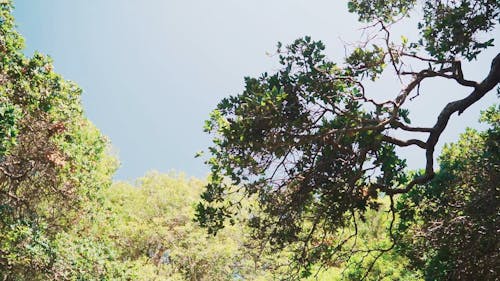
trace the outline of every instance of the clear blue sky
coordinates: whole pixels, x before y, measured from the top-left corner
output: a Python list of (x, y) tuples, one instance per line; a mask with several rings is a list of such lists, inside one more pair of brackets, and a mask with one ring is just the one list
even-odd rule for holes
[[(206, 148), (211, 140), (202, 130), (203, 122), (221, 98), (242, 91), (244, 76), (255, 76), (277, 68), (276, 59), (265, 53), (273, 53), (277, 41), (287, 43), (301, 36), (309, 35), (326, 43), (329, 58), (339, 60), (344, 54), (343, 41), (354, 41), (360, 39), (356, 16), (347, 13), (346, 2), (337, 0), (217, 0), (213, 1), (177, 0), (14, 0), (18, 28), (26, 39), (26, 52), (29, 56), (36, 50), (52, 56), (57, 71), (67, 79), (75, 81), (84, 89), (83, 101), (87, 116), (109, 137), (120, 158), (121, 167), (116, 175), (116, 179), (134, 179), (153, 169), (163, 171), (181, 171), (191, 176), (204, 177), (209, 173), (202, 160), (194, 158), (195, 153)], [(437, 111), (450, 99), (460, 98), (467, 92), (449, 83), (441, 85), (432, 82), (422, 86), (422, 96), (411, 104), (413, 118), (427, 124), (433, 123)], [(497, 101), (495, 94), (491, 93), (459, 118), (454, 118), (440, 143), (454, 140), (466, 125), (476, 127), (479, 110)], [(465, 68), (465, 76), (480, 80), (487, 74), (494, 50), (484, 54), (479, 61)], [(399, 89), (388, 79), (373, 87), (374, 91), (395, 96)], [(411, 168), (423, 166), (423, 157), (414, 152), (405, 151)], [(399, 32), (408, 32), (411, 38), (415, 33), (413, 23), (399, 27)], [(495, 32), (496, 40), (500, 41), (498, 28)]]

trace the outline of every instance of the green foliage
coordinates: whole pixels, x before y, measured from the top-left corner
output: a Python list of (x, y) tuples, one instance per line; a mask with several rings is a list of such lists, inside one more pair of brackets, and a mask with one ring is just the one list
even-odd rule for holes
[(429, 53), (439, 59), (445, 59), (459, 55), (464, 57), (469, 60), (475, 59), (480, 52), (489, 47), (493, 46), (494, 37), (487, 36), (487, 39), (480, 40), (478, 35), (492, 30), (500, 21), (500, 2), (497, 0), (471, 0), (449, 1), (440, 1), (426, 0), (423, 6), (424, 16), (423, 21), (418, 25), (421, 32), (422, 39), (419, 43), (424, 46)]
[(187, 180), (183, 176), (165, 175), (157, 173), (150, 173), (138, 181), (136, 186), (121, 182), (114, 184), (106, 193), (109, 209), (112, 214), (109, 227), (99, 230), (112, 238), (121, 260), (141, 265), (134, 272), (139, 280), (236, 280), (240, 279), (245, 280), (268, 280), (272, 277), (274, 264), (269, 263), (271, 255), (266, 259), (265, 255), (260, 255), (257, 249), (253, 250), (247, 233), (240, 226), (227, 228), (216, 237), (206, 235), (206, 231), (191, 220), (194, 212), (193, 207), (202, 192), (203, 183), (193, 179)]
[[(122, 261), (118, 259), (114, 245), (111, 241), (105, 240), (94, 233), (89, 233), (84, 230), (82, 232), (62, 233), (57, 236), (57, 247), (58, 251), (57, 256), (53, 264), (51, 278), (54, 280), (136, 280), (135, 270), (131, 264)], [(87, 236), (82, 235), (85, 232)]]
[[(349, 57), (346, 58), (346, 61), (349, 66), (351, 66), (352, 75), (358, 76), (362, 79), (365, 75), (371, 78), (374, 82), (383, 71), (385, 67), (385, 58), (386, 54), (382, 48), (376, 45), (372, 45), (373, 50), (366, 48), (356, 48)], [(348, 73), (351, 74), (351, 72)]]
[(410, 11), (417, 7), (422, 9), (423, 18), (418, 24), (421, 37), (417, 44), (423, 46), (430, 55), (440, 60), (452, 59), (460, 55), (468, 60), (474, 60), (481, 51), (493, 45), (494, 37), (489, 36), (481, 40), (481, 35), (493, 30), (496, 24), (500, 23), (500, 2), (496, 0), (468, 0), (446, 1), (425, 0), (421, 5), (415, 6), (416, 0), (392, 0), (388, 1), (376, 0), (353, 0), (348, 2), (348, 8), (350, 12), (357, 13), (360, 21), (371, 22), (381, 21), (391, 23), (409, 15)]
[[(360, 246), (357, 253), (350, 255), (343, 259), (336, 260), (331, 266), (325, 270), (321, 271), (317, 274), (317, 279), (313, 276), (305, 280), (326, 280), (330, 281), (337, 280), (350, 280), (354, 281), (361, 280), (384, 280), (388, 281), (393, 280), (399, 280), (412, 281), (423, 280), (418, 272), (409, 267), (409, 260), (405, 257), (394, 251), (387, 251), (391, 245), (391, 238), (387, 231), (391, 224), (392, 219), (390, 212), (382, 211), (368, 210), (365, 215), (364, 221), (358, 220), (356, 226), (358, 235), (356, 243)], [(383, 209), (388, 209), (390, 205), (388, 198), (379, 199)], [(353, 231), (353, 228), (343, 230), (345, 231)], [(354, 246), (354, 243), (348, 246)], [(370, 271), (366, 270), (371, 267)]]
[(12, 147), (15, 143), (15, 139), (18, 132), (16, 126), (16, 122), (17, 116), (15, 107), (7, 102), (0, 103), (0, 129), (1, 127), (0, 136), (0, 157), (2, 157), (6, 154), (10, 147)]
[(413, 190), (401, 198), (398, 204), (401, 215), (401, 221), (398, 230), (403, 239), (400, 248), (412, 261), (414, 266), (423, 269), (427, 280), (494, 280), (498, 273), (498, 231), (499, 192), (500, 158), (499, 151), (500, 128), (498, 108), (492, 107), (484, 112), (481, 119), (488, 122), (492, 127), (484, 133), (469, 129), (461, 136), (458, 142), (445, 147), (440, 157), (440, 169), (433, 181), (427, 185)]
[[(91, 255), (87, 258), (78, 258), (83, 264), (69, 258), (67, 250), (77, 246), (61, 240), (68, 235), (74, 235), (72, 239), (82, 242), (80, 246), (84, 246), (86, 231), (74, 232), (74, 228), (80, 226), (83, 218), (92, 216), (96, 212), (98, 193), (109, 185), (117, 162), (106, 154), (107, 141), (93, 125), (83, 115), (80, 100), (81, 90), (74, 84), (65, 80), (54, 71), (49, 57), (36, 53), (29, 59), (22, 52), (23, 40), (15, 30), (11, 11), (12, 5), (6, 0), (0, 4), (0, 140), (0, 278), (4, 280), (45, 280), (50, 279), (69, 280), (98, 278), (102, 274), (89, 268), (94, 261), (91, 257), (101, 254)], [(87, 271), (87, 275), (72, 272)], [(58, 269), (63, 267), (64, 276)]]
[[(345, 221), (355, 213), (363, 214), (367, 207), (377, 208), (377, 192), (373, 192), (372, 181), (395, 184), (406, 180), (403, 171), (405, 164), (394, 152), (394, 146), (382, 143), (381, 128), (376, 124), (389, 112), (382, 104), (373, 111), (367, 111), (360, 106), (363, 98), (361, 86), (349, 77), (354, 74), (352, 68), (343, 69), (326, 60), (322, 52), (324, 46), (307, 38), (298, 40), (284, 49), (279, 46), (280, 61), (283, 68), (274, 75), (263, 74), (259, 79), (247, 78), (243, 94), (222, 100), (206, 125), (206, 131), (215, 133), (214, 146), (209, 149), (214, 157), (207, 161), (212, 170), (210, 181), (202, 197), (207, 202), (198, 204), (197, 220), (214, 233), (224, 226), (223, 221), (239, 210), (241, 206), (227, 196), (241, 183), (246, 196), (256, 196), (260, 209), (253, 217), (250, 226), (269, 239), (271, 245), (278, 248), (307, 239), (311, 230), (315, 232), (318, 225), (325, 226), (322, 230), (329, 234), (347, 225)], [(296, 260), (315, 260), (335, 250), (336, 245), (325, 245), (307, 259), (297, 250)], [(370, 164), (383, 172), (377, 176), (364, 174), (365, 164)], [(372, 54), (362, 54), (360, 50), (359, 58), (350, 59), (357, 62)], [(362, 126), (372, 126), (372, 129), (358, 130)], [(380, 72), (374, 65), (373, 73)]]
[(409, 12), (415, 5), (416, 1), (414, 0), (352, 0), (348, 2), (348, 6), (349, 12), (354, 13), (358, 13), (360, 21), (370, 22), (376, 20), (381, 20), (389, 22), (400, 16), (407, 16)]

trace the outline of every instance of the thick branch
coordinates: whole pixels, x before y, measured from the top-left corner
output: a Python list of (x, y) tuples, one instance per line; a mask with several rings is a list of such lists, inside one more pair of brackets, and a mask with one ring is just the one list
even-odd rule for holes
[(420, 140), (416, 139), (402, 140), (392, 137), (385, 135), (382, 136), (382, 137), (384, 141), (388, 142), (401, 147), (404, 147), (412, 145), (416, 145), (421, 148), (424, 149), (426, 149), (426, 143)]
[[(426, 78), (437, 77), (441, 77), (454, 80), (458, 83), (463, 86), (472, 87), (478, 87), (479, 85), (476, 81), (467, 80), (463, 78), (463, 74), (461, 74), (461, 67), (458, 67), (459, 64), (455, 64), (455, 65), (449, 68), (443, 69), (439, 71), (435, 71), (430, 69), (426, 69), (419, 72), (418, 73), (414, 72), (402, 72), (401, 75), (415, 75), (418, 77)], [(448, 72), (452, 71), (452, 74), (448, 74)]]
[(430, 133), (432, 130), (432, 128), (422, 127), (413, 127), (406, 125), (403, 123), (396, 120), (393, 120), (391, 123), (394, 127), (399, 128), (406, 131), (417, 132)]
[(426, 166), (424, 175), (413, 179), (405, 188), (397, 189), (385, 189), (384, 192), (390, 194), (407, 193), (413, 186), (426, 183), (434, 177), (433, 161), (434, 150), (439, 138), (446, 127), (452, 114), (458, 112), (459, 115), (469, 107), (483, 97), (498, 84), (500, 83), (500, 53), (493, 59), (490, 71), (487, 77), (475, 88), (473, 92), (463, 99), (451, 102), (446, 105), (438, 116), (437, 121), (433, 127), (426, 142)]
[[(432, 69), (427, 69), (422, 71), (418, 73), (414, 72), (402, 72), (401, 75), (413, 75), (429, 77), (435, 77), (437, 76), (455, 80), (461, 85), (471, 87), (477, 87), (478, 83), (474, 81), (464, 79), (461, 65), (461, 61), (457, 60), (439, 60), (421, 57), (417, 55), (403, 52), (402, 51), (401, 55), (411, 57), (423, 61), (436, 64), (441, 64), (441, 68), (439, 71), (435, 71)], [(446, 68), (442, 67), (447, 64), (451, 64), (451, 66)], [(453, 74), (445, 74), (450, 71)]]

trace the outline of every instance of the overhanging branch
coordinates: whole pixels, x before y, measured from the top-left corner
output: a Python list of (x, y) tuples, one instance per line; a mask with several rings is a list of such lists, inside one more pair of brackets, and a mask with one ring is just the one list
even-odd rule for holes
[(475, 87), (474, 91), (465, 98), (448, 103), (443, 109), (439, 115), (435, 124), (432, 129), (426, 142), (426, 166), (424, 175), (415, 178), (403, 188), (393, 189), (382, 188), (383, 191), (391, 195), (394, 194), (407, 193), (413, 186), (426, 183), (433, 178), (435, 173), (433, 168), (435, 147), (442, 133), (446, 127), (452, 114), (458, 112), (459, 115), (472, 105), (483, 97), (498, 84), (500, 83), (500, 53), (493, 59), (488, 76), (479, 84)]

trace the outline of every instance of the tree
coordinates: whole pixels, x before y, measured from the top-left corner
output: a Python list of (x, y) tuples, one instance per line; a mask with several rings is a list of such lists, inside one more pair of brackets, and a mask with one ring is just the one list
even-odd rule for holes
[[(434, 176), (434, 149), (452, 114), (460, 114), (496, 87), (500, 80), (500, 54), (495, 57), (484, 80), (480, 82), (465, 79), (461, 63), (473, 60), (485, 49), (492, 46), (494, 40), (487, 32), (493, 30), (499, 21), (500, 5), (496, 0), (423, 1), (420, 6), (413, 0), (370, 1), (366, 0), (350, 0), (348, 4), (349, 11), (357, 13), (361, 22), (366, 22), (369, 29), (378, 31), (376, 40), (365, 42), (346, 57), (344, 64), (328, 61), (323, 53), (324, 45), (307, 37), (298, 40), (287, 46), (277, 45), (281, 69), (273, 74), (264, 73), (260, 78), (245, 78), (245, 90), (241, 94), (223, 99), (206, 122), (205, 131), (214, 134), (213, 145), (209, 150), (212, 156), (207, 162), (211, 169), (211, 177), (197, 209), (197, 221), (211, 233), (215, 233), (225, 226), (226, 220), (241, 211), (240, 200), (235, 200), (233, 194), (242, 194), (242, 198), (256, 198), (260, 205), (255, 209), (249, 224), (255, 231), (255, 235), (276, 249), (292, 248), (295, 253), (294, 259), (301, 273), (308, 276), (312, 264), (319, 263), (327, 264), (358, 251), (356, 243), (358, 221), (363, 220), (367, 209), (377, 209), (380, 205), (377, 201), (382, 194), (390, 198), (389, 210), (393, 215), (388, 230), (392, 243), (384, 247), (378, 247), (368, 250), (376, 259), (394, 248), (396, 237), (393, 232), (397, 216), (395, 198), (429, 182)], [(430, 78), (452, 80), (462, 87), (471, 88), (470, 95), (450, 102), (441, 110), (433, 127), (410, 126), (409, 110), (405, 106), (408, 100), (421, 94), (419, 84)], [(391, 73), (404, 84), (396, 98), (380, 102), (367, 92), (365, 84), (371, 81), (376, 82), (382, 73)], [(415, 9), (422, 9), (423, 17), (418, 25), (420, 39), (410, 43), (404, 36), (399, 42), (391, 38), (391, 26), (405, 20)], [(405, 160), (400, 158), (396, 152), (395, 147), (414, 147), (422, 150), (426, 157), (425, 171), (413, 176), (405, 172)], [(426, 135), (425, 141), (418, 138), (404, 139), (393, 136), (399, 132), (420, 133)], [(354, 229), (348, 236), (341, 231), (347, 227)], [(374, 263), (369, 263), (365, 270), (369, 272)]]
[[(81, 225), (91, 218), (98, 206), (99, 192), (111, 184), (111, 176), (117, 166), (115, 159), (106, 154), (107, 141), (83, 114), (80, 99), (81, 90), (73, 83), (65, 80), (53, 71), (51, 59), (37, 52), (29, 59), (23, 53), (23, 39), (15, 30), (10, 1), (0, 1), (0, 8), (0, 280), (60, 280), (85, 278), (81, 276), (105, 276), (97, 262), (76, 258), (70, 261), (63, 251), (74, 246), (74, 242), (86, 236), (86, 229)], [(68, 268), (73, 269), (75, 274), (69, 277)], [(84, 272), (91, 275), (77, 275)]]

